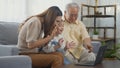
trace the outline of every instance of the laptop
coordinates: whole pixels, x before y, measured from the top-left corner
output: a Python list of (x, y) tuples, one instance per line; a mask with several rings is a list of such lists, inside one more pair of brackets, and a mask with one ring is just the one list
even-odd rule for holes
[(75, 65), (86, 66), (95, 66), (96, 64), (100, 64), (102, 61), (104, 57), (105, 49), (106, 51), (107, 47), (105, 44), (104, 46), (100, 46), (99, 50), (97, 54), (96, 59), (95, 61), (92, 61), (88, 63), (83, 64), (77, 63), (75, 63)]

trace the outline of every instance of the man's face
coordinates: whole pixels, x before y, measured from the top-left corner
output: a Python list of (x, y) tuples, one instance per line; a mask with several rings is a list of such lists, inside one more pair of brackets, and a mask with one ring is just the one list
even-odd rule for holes
[(72, 8), (72, 7), (67, 10), (69, 11), (65, 11), (65, 17), (67, 21), (71, 23), (71, 22), (75, 22), (77, 20), (78, 16), (78, 11), (80, 11), (76, 8)]

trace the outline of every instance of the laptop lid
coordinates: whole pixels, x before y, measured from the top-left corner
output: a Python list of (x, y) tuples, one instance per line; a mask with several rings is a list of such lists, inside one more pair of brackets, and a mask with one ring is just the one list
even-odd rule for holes
[(107, 46), (105, 45), (101, 46), (100, 47), (96, 57), (95, 64), (94, 65), (101, 63), (104, 57), (105, 51), (107, 48)]
[(104, 57), (105, 49), (106, 51), (107, 46), (103, 45), (105, 46), (100, 46), (100, 47), (97, 54), (96, 59), (95, 61), (92, 61), (88, 63), (82, 64), (78, 63), (75, 65), (86, 66), (93, 66), (97, 64), (101, 63)]

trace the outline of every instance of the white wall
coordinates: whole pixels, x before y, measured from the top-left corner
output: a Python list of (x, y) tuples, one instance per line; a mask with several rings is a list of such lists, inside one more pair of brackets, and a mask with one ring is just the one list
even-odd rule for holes
[(10, 21), (11, 22), (12, 21), (17, 22), (21, 22), (29, 16), (36, 14), (38, 14), (42, 12), (48, 8), (48, 7), (52, 6), (56, 6), (60, 7), (61, 10), (64, 11), (65, 7), (66, 4), (70, 2), (72, 2), (72, 0), (0, 0), (0, 21)]
[(28, 4), (27, 8), (28, 6), (28, 15), (27, 13), (28, 16), (41, 13), (42, 12), (48, 8), (48, 7), (52, 6), (56, 6), (60, 7), (61, 10), (64, 11), (65, 7), (66, 4), (70, 2), (72, 2), (72, 0), (28, 0), (27, 4)]
[(24, 19), (25, 17), (26, 19), (26, 0), (0, 0), (0, 21), (13, 21), (18, 22)]

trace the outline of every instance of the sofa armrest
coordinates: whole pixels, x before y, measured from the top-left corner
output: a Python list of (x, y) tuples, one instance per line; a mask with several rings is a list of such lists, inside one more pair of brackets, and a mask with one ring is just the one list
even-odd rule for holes
[(31, 60), (29, 56), (19, 55), (15, 55), (17, 56), (8, 56), (0, 57), (0, 68), (32, 68), (32, 64)]
[(96, 55), (97, 54), (101, 45), (101, 42), (99, 41), (92, 41), (93, 51)]
[(0, 56), (5, 56), (18, 55), (19, 53), (19, 49), (15, 46), (17, 45), (0, 45)]

